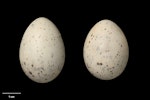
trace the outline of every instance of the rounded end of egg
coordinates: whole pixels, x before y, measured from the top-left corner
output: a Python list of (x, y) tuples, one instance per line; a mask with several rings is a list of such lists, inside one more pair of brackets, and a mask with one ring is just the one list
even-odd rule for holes
[(105, 19), (98, 22), (92, 27), (87, 36), (84, 44), (83, 51), (83, 56), (85, 64), (89, 72), (95, 77), (102, 80), (111, 80), (116, 78), (122, 74), (127, 64), (129, 56), (129, 49), (126, 37), (122, 31), (119, 26), (112, 21), (107, 19)]
[(22, 38), (19, 51), (19, 57), (21, 65), (22, 68), (26, 76), (33, 81), (39, 83), (47, 83), (52, 81), (57, 78), (60, 73), (61, 72), (64, 65), (65, 59), (65, 49), (63, 41), (60, 33), (57, 27), (48, 19), (44, 17), (40, 17), (36, 19), (27, 27), (27, 28)]

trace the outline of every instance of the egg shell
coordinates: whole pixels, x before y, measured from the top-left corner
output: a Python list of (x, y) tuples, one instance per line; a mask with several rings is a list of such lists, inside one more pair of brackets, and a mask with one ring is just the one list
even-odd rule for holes
[(55, 26), (53, 22), (52, 22), (48, 19), (44, 17), (40, 17), (36, 19), (29, 25), (24, 33), (24, 34), (21, 41), (19, 53), (19, 57), (21, 65), (22, 68), (24, 72), (29, 78), (35, 82), (40, 83), (46, 83), (51, 81), (55, 79), (60, 73), (64, 65), (65, 59), (65, 49), (63, 41), (60, 33), (56, 26)]
[(83, 49), (83, 55), (85, 64), (89, 72), (94, 76), (100, 79), (105, 80), (110, 80), (115, 78), (119, 76), (124, 70), (127, 64), (129, 56), (129, 49), (128, 45), (127, 40), (123, 32), (119, 27), (119, 26), (112, 21), (110, 20), (105, 19), (96, 23), (91, 29), (88, 34), (85, 41)]

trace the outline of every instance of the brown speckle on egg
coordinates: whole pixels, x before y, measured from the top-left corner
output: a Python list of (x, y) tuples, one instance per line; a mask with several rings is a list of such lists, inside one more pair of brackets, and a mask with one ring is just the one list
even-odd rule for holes
[(40, 69), (44, 71), (44, 68), (43, 67)]
[(110, 73), (113, 75), (113, 71), (111, 69)]
[(26, 66), (26, 62), (24, 62), (25, 67)]
[(101, 63), (97, 62), (97, 65), (104, 65)]
[(103, 52), (98, 53), (101, 55), (102, 53)]
[(29, 71), (29, 75), (30, 73), (32, 76), (32, 72)]

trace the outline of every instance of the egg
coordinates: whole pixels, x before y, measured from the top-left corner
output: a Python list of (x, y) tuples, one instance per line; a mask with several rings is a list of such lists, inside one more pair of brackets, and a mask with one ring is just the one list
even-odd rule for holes
[(126, 37), (121, 29), (117, 24), (110, 20), (106, 19), (105, 19), (98, 22), (92, 27), (87, 36), (84, 44), (83, 51), (83, 56), (86, 67), (91, 74), (97, 78), (103, 80), (111, 80), (121, 75), (125, 69), (128, 61), (129, 55), (129, 49)]
[(59, 75), (63, 68), (65, 60), (65, 49), (63, 41), (60, 33), (58, 29), (54, 24), (53, 22), (52, 22), (48, 19), (44, 17), (40, 17), (36, 19), (27, 27), (27, 28), (25, 31), (20, 44), (19, 55), (20, 63), (23, 70), (23, 71), (28, 78), (35, 82), (40, 83), (47, 83), (53, 80)]

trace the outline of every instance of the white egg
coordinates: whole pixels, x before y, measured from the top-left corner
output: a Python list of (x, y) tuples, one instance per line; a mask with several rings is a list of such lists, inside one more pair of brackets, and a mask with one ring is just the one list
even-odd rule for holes
[(106, 20), (108, 19), (100, 21), (94, 25), (88, 34), (85, 41), (83, 51), (83, 55), (85, 64), (89, 72), (94, 76), (100, 79), (105, 80), (110, 80), (115, 78), (119, 76), (124, 70), (127, 64), (129, 55), (129, 50), (127, 41), (123, 31), (119, 28), (120, 27), (110, 20)]
[(36, 19), (27, 27), (27, 28), (25, 32), (21, 41), (19, 55), (21, 66), (24, 72), (29, 78), (35, 82), (40, 83), (46, 83), (51, 81), (55, 79), (60, 73), (64, 65), (65, 59), (65, 49), (63, 41), (60, 33), (56, 26), (48, 19), (44, 17), (40, 17)]

